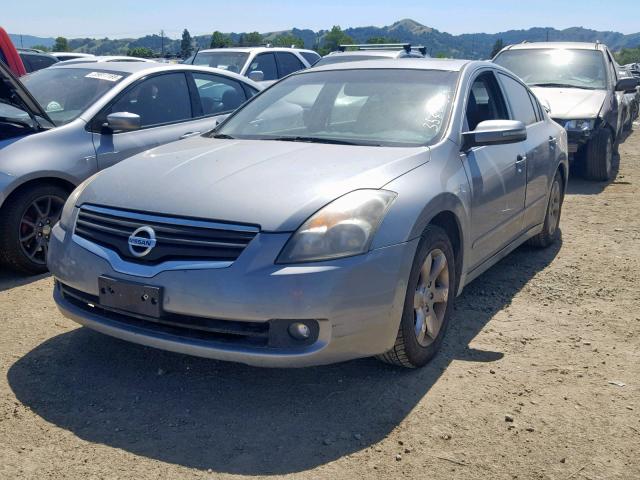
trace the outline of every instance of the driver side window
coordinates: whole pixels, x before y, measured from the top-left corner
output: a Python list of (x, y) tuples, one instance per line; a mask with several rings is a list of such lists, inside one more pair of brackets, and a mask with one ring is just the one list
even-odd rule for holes
[(487, 120), (508, 120), (509, 117), (503, 95), (497, 83), (495, 76), (490, 72), (480, 74), (473, 82), (467, 102), (466, 117), (469, 129), (471, 131), (475, 130), (478, 124)]

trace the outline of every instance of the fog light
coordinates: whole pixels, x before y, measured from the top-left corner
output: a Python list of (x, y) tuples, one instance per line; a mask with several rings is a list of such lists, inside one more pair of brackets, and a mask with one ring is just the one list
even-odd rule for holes
[(305, 340), (309, 338), (311, 334), (310, 328), (304, 323), (297, 322), (291, 324), (288, 329), (290, 335), (294, 338), (298, 340)]

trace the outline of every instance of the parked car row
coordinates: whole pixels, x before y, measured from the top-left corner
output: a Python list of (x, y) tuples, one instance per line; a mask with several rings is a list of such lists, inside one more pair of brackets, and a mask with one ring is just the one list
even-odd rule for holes
[[(442, 344), (454, 302), (465, 286), (522, 243), (546, 248), (557, 240), (570, 159), (579, 160), (586, 150), (586, 171), (593, 179), (610, 177), (612, 150), (620, 135), (621, 105), (616, 92), (627, 92), (638, 83), (631, 78), (619, 79), (606, 46), (546, 45), (508, 47), (492, 62), (425, 59), (426, 51), (403, 45), (344, 48), (312, 67), (304, 51), (268, 47), (201, 51), (183, 65), (136, 62), (62, 62), (24, 77), (24, 87), (4, 66), (0, 112), (5, 137), (0, 140), (0, 260), (14, 269), (37, 273), (49, 268), (55, 279), (54, 299), (63, 314), (81, 324), (125, 340), (184, 353), (263, 366), (307, 366), (371, 356), (405, 367), (425, 366)], [(267, 70), (271, 80), (287, 75), (266, 89), (250, 78), (264, 81)]]

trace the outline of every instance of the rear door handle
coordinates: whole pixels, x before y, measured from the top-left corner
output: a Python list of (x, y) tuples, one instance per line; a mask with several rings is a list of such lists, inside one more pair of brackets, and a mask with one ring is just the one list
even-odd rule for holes
[(549, 137), (549, 143), (552, 144), (556, 144), (557, 140), (557, 138), (555, 137)]
[(183, 139), (184, 139), (197, 135), (201, 134), (201, 132), (200, 131), (197, 131), (193, 132), (187, 132), (182, 135), (178, 138)]
[(516, 165), (522, 164), (522, 163), (526, 162), (527, 158), (527, 156), (525, 155), (518, 155), (516, 159)]

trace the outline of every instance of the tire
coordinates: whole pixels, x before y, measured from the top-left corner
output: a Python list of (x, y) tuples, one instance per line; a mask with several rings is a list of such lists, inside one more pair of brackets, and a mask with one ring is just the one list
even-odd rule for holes
[(556, 242), (559, 237), (559, 225), (564, 197), (564, 185), (560, 171), (558, 171), (555, 176), (552, 182), (550, 191), (548, 204), (544, 220), (543, 229), (539, 234), (529, 239), (528, 244), (535, 247), (541, 248), (545, 248)]
[(59, 219), (65, 201), (69, 194), (67, 190), (55, 185), (42, 184), (28, 187), (20, 191), (5, 204), (0, 212), (0, 263), (10, 269), (21, 273), (32, 274), (39, 274), (47, 271), (46, 258), (48, 241), (50, 230)]
[(590, 180), (601, 181), (606, 181), (611, 178), (613, 169), (613, 163), (614, 141), (611, 132), (606, 128), (601, 128), (586, 146), (584, 159), (585, 163), (584, 167), (585, 177)]
[[(448, 326), (456, 294), (457, 282), (453, 249), (450, 241), (444, 230), (435, 226), (428, 226), (423, 233), (414, 259), (408, 283), (403, 312), (394, 346), (384, 354), (377, 356), (378, 359), (387, 363), (408, 368), (416, 368), (424, 366), (433, 358), (440, 348)], [(423, 271), (428, 272), (432, 275), (423, 275)], [(446, 260), (444, 267), (440, 262)], [(446, 292), (442, 291), (446, 285)]]

